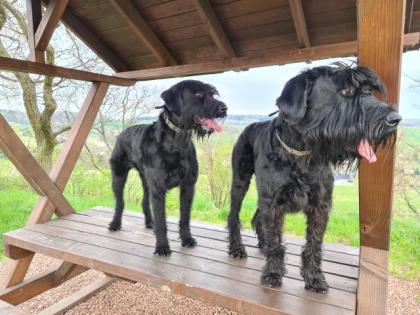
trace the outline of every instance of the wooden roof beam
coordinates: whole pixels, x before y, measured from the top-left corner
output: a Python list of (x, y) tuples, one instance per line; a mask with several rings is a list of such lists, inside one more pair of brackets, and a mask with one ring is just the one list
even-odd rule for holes
[(48, 5), (36, 30), (35, 37), (35, 50), (43, 52), (45, 51), (48, 45), (53, 33), (59, 22), (68, 4), (69, 0), (50, 0)]
[(194, 0), (195, 5), (204, 23), (209, 30), (210, 35), (216, 45), (223, 54), (224, 58), (232, 58), (236, 57), (235, 52), (231, 44), (212, 7), (208, 0)]
[(129, 26), (134, 32), (139, 39), (144, 43), (161, 64), (163, 66), (174, 65), (179, 64), (173, 56), (152, 30), (146, 21), (132, 4), (129, 0), (111, 0), (112, 4), (119, 14), (125, 19)]
[(38, 27), (40, 23), (42, 18), (41, 5), (41, 0), (26, 0), (26, 11), (28, 26), (28, 42), (30, 53), (28, 59), (32, 61), (40, 62), (44, 62), (44, 55), (43, 51), (36, 50), (35, 46), (35, 34)]
[(135, 84), (135, 81), (102, 74), (67, 68), (57, 66), (17, 59), (2, 57), (0, 57), (0, 69), (9, 71), (30, 73), (42, 75), (59, 77), (77, 80), (97, 82), (103, 82), (115, 85), (124, 86), (131, 86)]
[(102, 39), (90, 28), (77, 17), (75, 15), (68, 7), (64, 13), (62, 19), (63, 23), (81, 40), (91, 49), (107, 64), (115, 71), (125, 71), (130, 70), (130, 67), (120, 56), (104, 43)]
[[(257, 56), (241, 57), (233, 58), (228, 61), (220, 61), (183, 65), (150, 69), (129, 71), (115, 74), (115, 76), (138, 80), (149, 80), (173, 77), (178, 77), (214, 73), (232, 70), (239, 70), (245, 68), (283, 64), (291, 62), (299, 62), (327, 58), (348, 56), (357, 54), (358, 45), (357, 41), (350, 41), (341, 43), (318, 46), (293, 50), (288, 52), (278, 53), (260, 54)], [(404, 46), (414, 46), (419, 44), (420, 37), (420, 33), (405, 34), (404, 41)]]
[(302, 0), (289, 0), (289, 5), (294, 25), (296, 32), (297, 38), (299, 45), (301, 48), (305, 47), (307, 48), (311, 46), (305, 17), (302, 4)]

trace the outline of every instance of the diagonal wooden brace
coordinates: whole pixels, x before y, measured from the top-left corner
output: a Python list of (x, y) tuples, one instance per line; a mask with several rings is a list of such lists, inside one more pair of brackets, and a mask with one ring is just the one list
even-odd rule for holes
[[(93, 84), (73, 124), (70, 132), (61, 152), (50, 173), (50, 177), (59, 190), (63, 191), (68, 181), (89, 133), (108, 89), (110, 85), (102, 82)], [(9, 261), (5, 275), (1, 285), (2, 288), (7, 288), (22, 282), (25, 276), (34, 255), (30, 255), (16, 261), (12, 260)], [(49, 220), (56, 209), (53, 203), (46, 197), (41, 197), (33, 209), (27, 224), (31, 225)]]
[(33, 156), (16, 134), (4, 118), (0, 113), (0, 147), (18, 169), (21, 170), (25, 177), (33, 187), (36, 190), (40, 191), (45, 196), (49, 198), (57, 208), (59, 213), (63, 215), (72, 213), (74, 210), (58, 188), (52, 181)]

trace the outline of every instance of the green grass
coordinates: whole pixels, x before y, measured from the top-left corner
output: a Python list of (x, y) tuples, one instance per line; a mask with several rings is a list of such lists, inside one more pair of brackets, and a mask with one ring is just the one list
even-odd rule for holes
[[(420, 241), (419, 237), (420, 225), (418, 221), (395, 216), (392, 221), (390, 261), (390, 270), (394, 274), (407, 279), (418, 278), (420, 274)], [(334, 208), (331, 214), (325, 238), (325, 242), (346, 244), (354, 246), (359, 246), (359, 234), (357, 204), (358, 192), (356, 185), (336, 186), (334, 194)], [(34, 192), (22, 189), (13, 191), (0, 191), (0, 232), (2, 233), (20, 228), (24, 225), (37, 198)], [(228, 207), (219, 208), (214, 207), (213, 203), (198, 191), (194, 201), (192, 216), (193, 220), (225, 225), (228, 213)], [(82, 210), (91, 207), (100, 205), (112, 207), (114, 203), (112, 198), (95, 197), (83, 199), (78, 196), (65, 193), (67, 197), (76, 210)], [(304, 236), (306, 226), (304, 216), (300, 213), (286, 216), (285, 232), (292, 235)], [(255, 188), (252, 188), (244, 201), (241, 219), (245, 228), (249, 229), (251, 220), (256, 206)], [(167, 208), (168, 216), (178, 217), (178, 190), (174, 189), (167, 195)], [(138, 203), (129, 202), (126, 208), (139, 211)], [(3, 247), (1, 243), (0, 255), (1, 257)]]

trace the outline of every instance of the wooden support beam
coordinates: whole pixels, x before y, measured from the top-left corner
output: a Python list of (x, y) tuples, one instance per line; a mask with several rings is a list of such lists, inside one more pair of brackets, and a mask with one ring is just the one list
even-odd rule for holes
[(19, 169), (23, 169), (25, 174), (29, 175), (29, 183), (36, 189), (40, 190), (44, 196), (48, 197), (54, 204), (57, 208), (57, 212), (61, 215), (69, 214), (74, 212), (74, 210), (62, 193), (52, 181), (19, 138), (1, 114), (0, 115), (0, 148), (6, 148), (4, 152), (16, 166)]
[[(107, 64), (115, 71), (125, 71), (130, 70), (130, 66), (114, 51), (104, 42), (96, 32), (89, 27), (77, 17), (75, 15), (70, 8), (67, 8), (64, 13), (62, 17), (62, 21), (66, 26), (70, 30), (91, 49)], [(47, 5), (51, 1), (45, 0), (41, 1)]]
[[(88, 269), (78, 265), (74, 265), (64, 261), (58, 269), (48, 271), (35, 276), (28, 279), (18, 284), (6, 289), (0, 292), (0, 300), (3, 300), (13, 305), (17, 305), (26, 301), (53, 288), (70, 279), (82, 273)], [(68, 268), (68, 265), (76, 266), (71, 273), (66, 274), (65, 276), (58, 279), (58, 275), (62, 275), (64, 273), (60, 270)]]
[(103, 82), (115, 85), (124, 86), (133, 86), (136, 82), (132, 80), (123, 79), (112, 76), (72, 69), (56, 66), (34, 62), (3, 57), (0, 57), (0, 69), (9, 71), (20, 72), (24, 72), (42, 75), (66, 78), (70, 79), (97, 82)]
[(56, 315), (63, 314), (70, 309), (81, 303), (85, 301), (114, 282), (116, 278), (104, 277), (89, 285), (83, 288), (75, 293), (55, 304), (40, 312), (38, 315)]
[[(357, 41), (351, 41), (337, 44), (333, 44), (293, 50), (286, 53), (280, 53), (260, 54), (257, 56), (233, 58), (232, 59), (218, 62), (212, 62), (192, 64), (142, 70), (137, 70), (117, 73), (115, 76), (132, 79), (141, 80), (150, 80), (173, 77), (178, 77), (221, 72), (231, 70), (239, 70), (245, 68), (283, 64), (291, 62), (296, 62), (320, 59), (331, 57), (341, 57), (357, 54)], [(419, 44), (419, 33), (413, 33), (405, 35), (405, 45), (412, 46)]]
[(39, 51), (44, 52), (48, 45), (53, 33), (59, 22), (68, 4), (69, 0), (50, 0), (48, 5), (44, 13), (41, 21), (38, 26), (36, 30), (35, 37), (35, 49)]
[(216, 45), (223, 54), (224, 58), (232, 58), (236, 57), (235, 52), (230, 42), (211, 5), (208, 0), (194, 0), (195, 6), (202, 19), (204, 24), (206, 25), (213, 40)]
[(132, 4), (130, 0), (111, 0), (111, 2), (117, 12), (123, 17), (126, 22), (136, 35), (148, 48), (161, 64), (162, 66), (173, 65), (178, 64), (176, 60), (173, 56), (152, 30), (146, 21)]
[[(87, 138), (108, 89), (109, 85), (105, 83), (94, 83), (91, 88), (78, 115), (73, 123), (67, 139), (50, 173), (50, 177), (58, 188), (63, 191), (68, 181)], [(2, 285), (3, 288), (7, 288), (21, 282), (24, 278), (32, 260), (32, 255), (16, 261), (9, 261), (7, 267)], [(48, 221), (56, 209), (53, 203), (46, 197), (41, 197), (33, 209), (27, 223), (29, 225)]]
[(5, 256), (15, 260), (20, 259), (24, 257), (28, 256), (32, 254), (33, 255), (34, 253), (30, 251), (11, 245), (5, 244), (4, 247), (4, 254)]
[(387, 271), (388, 261), (388, 251), (373, 248), (369, 247), (361, 246), (360, 256), (359, 277), (357, 293), (357, 314), (362, 315), (386, 314), (387, 305), (388, 269)]
[[(361, 246), (359, 278), (357, 297), (357, 313), (362, 315), (369, 314), (386, 314), (388, 254), (390, 238), (390, 228), (392, 205), (394, 164), (395, 158), (395, 147), (393, 148), (380, 148), (377, 153), (378, 162), (370, 164), (362, 159), (359, 172), (360, 239)], [(358, 62), (374, 70), (383, 81), (387, 89), (387, 102), (393, 106), (398, 106), (401, 74), (401, 65), (404, 37), (405, 0), (358, 0), (357, 4), (358, 22)]]
[(302, 4), (302, 0), (289, 0), (289, 5), (294, 25), (296, 32), (296, 34), (299, 45), (301, 48), (305, 47), (307, 48), (311, 46), (306, 21)]
[(41, 7), (41, 0), (26, 0), (26, 10), (28, 25), (28, 42), (30, 53), (28, 59), (37, 62), (44, 63), (44, 52), (42, 51), (36, 50), (35, 38), (35, 34), (38, 27), (40, 23), (42, 18)]
[(406, 5), (405, 22), (404, 33), (408, 34), (409, 32), (410, 34), (410, 30), (412, 22), (412, 17), (414, 5), (414, 0), (406, 0)]

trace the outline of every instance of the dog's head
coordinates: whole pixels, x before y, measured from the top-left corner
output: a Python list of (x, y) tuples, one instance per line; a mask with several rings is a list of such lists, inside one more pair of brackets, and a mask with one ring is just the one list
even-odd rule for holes
[(223, 128), (215, 121), (224, 118), (227, 114), (227, 106), (221, 101), (217, 99), (218, 95), (216, 88), (211, 85), (195, 80), (184, 80), (174, 85), (170, 88), (162, 93), (161, 96), (165, 103), (164, 108), (165, 113), (169, 118), (172, 123), (182, 130), (193, 130), (199, 136), (203, 136), (215, 132), (220, 132)]
[(288, 81), (276, 103), (279, 109), (279, 116), (276, 123), (287, 125), (299, 132), (306, 146), (335, 163), (339, 163), (364, 157), (370, 162), (376, 161), (375, 151), (381, 145), (385, 145), (394, 140), (397, 126), (401, 119), (396, 110), (376, 97), (374, 93), (385, 94), (385, 87), (377, 75), (367, 67), (353, 67), (340, 63), (332, 66), (317, 67), (306, 71)]

